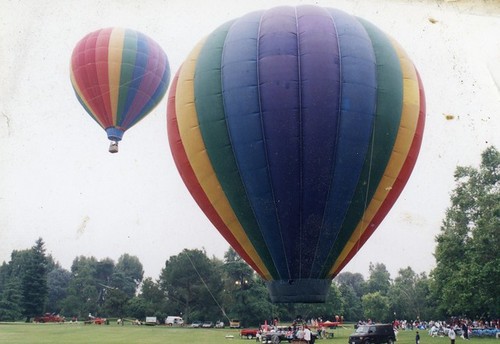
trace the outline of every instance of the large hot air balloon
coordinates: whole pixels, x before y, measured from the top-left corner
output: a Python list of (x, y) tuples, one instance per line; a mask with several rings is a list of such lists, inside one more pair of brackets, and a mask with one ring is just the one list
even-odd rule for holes
[(167, 114), (169, 141), (176, 165), (189, 191), (210, 220), (229, 243), (255, 270), (266, 282), (273, 302), (324, 302), (332, 280), (358, 251), (381, 222), (400, 194), (412, 171), (421, 145), (425, 113), (424, 91), (416, 69), (406, 54), (395, 41), (369, 22), (335, 9), (306, 5), (295, 7), (281, 7), (250, 13), (220, 26), (196, 46), (178, 71), (170, 91)]
[(118, 149), (118, 143), (122, 138), (125, 131), (143, 118), (161, 101), (168, 87), (170, 76), (169, 64), (165, 53), (155, 41), (143, 34), (129, 29), (115, 28), (107, 28), (90, 33), (77, 43), (71, 58), (71, 82), (77, 97), (84, 108), (99, 125), (106, 130), (108, 137), (111, 141), (110, 152), (115, 153)]

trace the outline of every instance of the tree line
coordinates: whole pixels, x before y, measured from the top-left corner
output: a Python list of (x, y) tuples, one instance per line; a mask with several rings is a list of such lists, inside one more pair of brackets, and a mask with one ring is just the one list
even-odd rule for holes
[(85, 319), (89, 313), (98, 316), (141, 320), (148, 316), (155, 316), (161, 320), (170, 315), (181, 315), (186, 322), (222, 320), (227, 324), (230, 319), (239, 319), (246, 326), (256, 325), (267, 319), (293, 320), (297, 317), (331, 319), (341, 315), (347, 322), (368, 319), (380, 322), (389, 322), (395, 319), (418, 320), (445, 319), (451, 316), (459, 316), (474, 319), (494, 319), (500, 316), (500, 206), (500, 153), (492, 146), (483, 152), (480, 168), (457, 167), (455, 177), (456, 186), (451, 195), (451, 202), (436, 238), (436, 267), (428, 274), (414, 272), (411, 267), (402, 268), (393, 279), (383, 263), (370, 263), (368, 278), (359, 273), (342, 272), (332, 282), (326, 304), (272, 304), (264, 282), (230, 247), (222, 259), (207, 256), (203, 250), (187, 249), (167, 259), (158, 279), (144, 278), (143, 266), (138, 257), (127, 254), (120, 256), (116, 262), (109, 258), (99, 260), (94, 257), (79, 256), (74, 259), (69, 271), (61, 267), (53, 257), (46, 254), (43, 239), (39, 238), (30, 249), (13, 251), (9, 262), (4, 262), (0, 267), (0, 321), (29, 321), (34, 317), (47, 312), (61, 314), (68, 318)]

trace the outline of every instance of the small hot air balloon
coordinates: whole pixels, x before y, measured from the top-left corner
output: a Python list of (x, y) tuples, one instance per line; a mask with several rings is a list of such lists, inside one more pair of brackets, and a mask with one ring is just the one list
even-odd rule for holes
[(96, 122), (105, 130), (111, 143), (109, 151), (113, 153), (118, 152), (118, 143), (127, 129), (134, 125), (144, 117), (161, 101), (168, 87), (170, 76), (170, 69), (166, 54), (155, 41), (143, 34), (129, 29), (117, 28), (107, 28), (90, 33), (77, 43), (71, 58), (71, 82), (79, 102)]
[(273, 302), (324, 302), (332, 280), (358, 251), (382, 221), (400, 194), (412, 171), (421, 145), (425, 114), (424, 91), (416, 69), (398, 43), (369, 22), (335, 9), (305, 5), (296, 7), (280, 7), (250, 13), (220, 26), (197, 45), (180, 68), (173, 82), (169, 96), (167, 115), (169, 141), (176, 165), (185, 184), (203, 211), (228, 242), (255, 270), (266, 282)]

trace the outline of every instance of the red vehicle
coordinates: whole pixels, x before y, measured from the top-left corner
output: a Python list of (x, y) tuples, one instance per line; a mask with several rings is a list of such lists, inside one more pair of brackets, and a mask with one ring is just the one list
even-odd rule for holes
[(318, 327), (333, 328), (335, 328), (342, 325), (342, 322), (337, 321), (331, 322), (333, 321), (325, 321), (327, 322), (322, 322), (318, 323)]
[(34, 322), (39, 323), (44, 323), (55, 322), (60, 323), (65, 321), (65, 318), (55, 314), (45, 313), (44, 315), (35, 317), (34, 320)]
[(92, 317), (83, 323), (86, 325), (87, 324), (95, 324), (97, 325), (108, 324), (108, 322), (106, 318), (94, 317)]
[(106, 323), (106, 319), (104, 318), (97, 317), (93, 319), (93, 323), (97, 325), (107, 324)]
[(240, 332), (240, 337), (250, 339), (257, 337), (257, 333), (259, 332), (259, 329), (242, 329)]

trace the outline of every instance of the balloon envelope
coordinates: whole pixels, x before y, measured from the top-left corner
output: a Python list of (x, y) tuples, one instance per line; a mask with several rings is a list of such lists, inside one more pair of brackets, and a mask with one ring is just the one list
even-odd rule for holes
[(124, 132), (148, 114), (162, 99), (167, 89), (170, 77), (170, 71), (167, 56), (158, 44), (144, 34), (129, 29), (115, 28), (107, 28), (90, 33), (77, 43), (71, 58), (71, 82), (78, 99), (87, 112), (100, 126), (106, 130), (108, 137), (111, 141), (121, 141)]
[(273, 302), (324, 302), (331, 281), (364, 244), (391, 208), (409, 178), (419, 151), (424, 126), (425, 104), (423, 87), (413, 63), (397, 43), (369, 22), (335, 9), (307, 6), (281, 7), (251, 13), (222, 25), (196, 46), (177, 73), (170, 91), (167, 115), (169, 142), (178, 169), (187, 187), (203, 211), (230, 244), (265, 280)]

